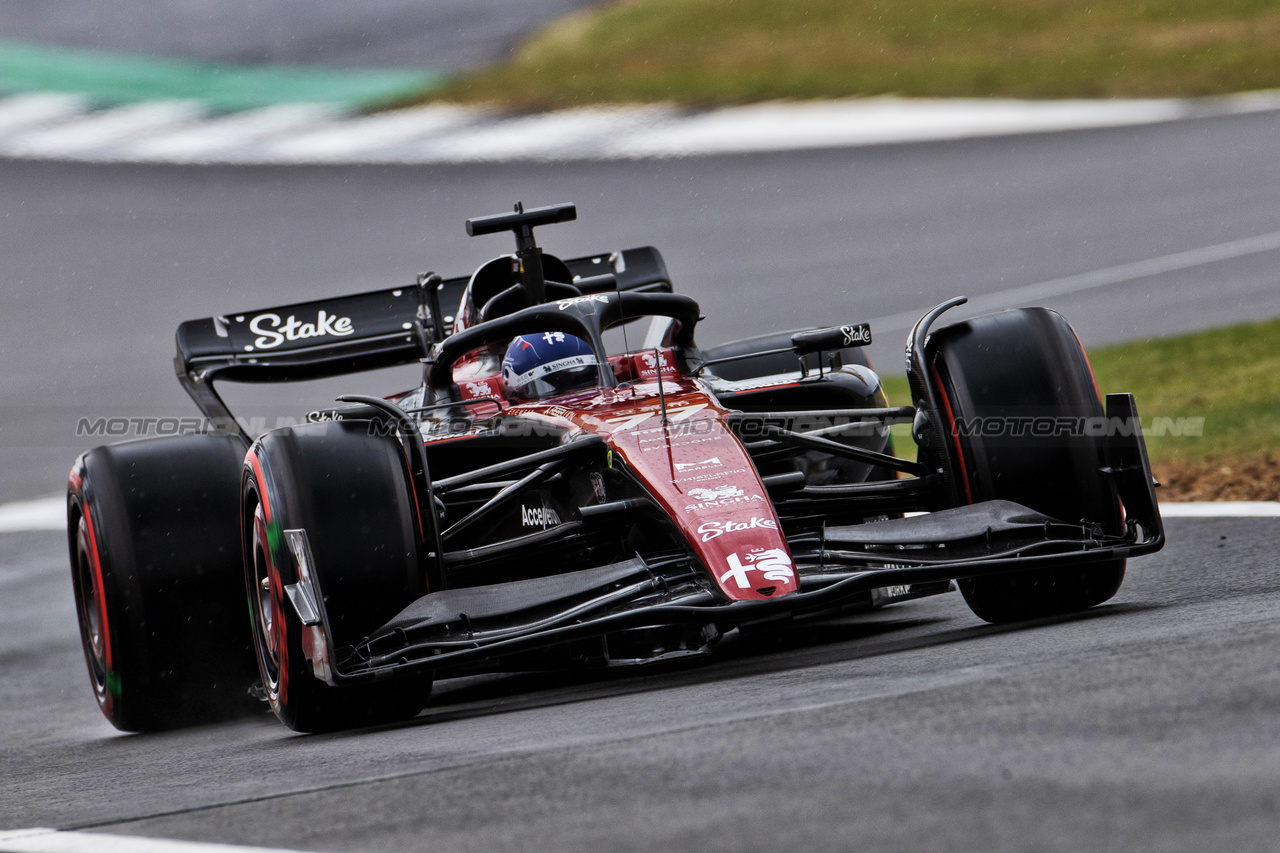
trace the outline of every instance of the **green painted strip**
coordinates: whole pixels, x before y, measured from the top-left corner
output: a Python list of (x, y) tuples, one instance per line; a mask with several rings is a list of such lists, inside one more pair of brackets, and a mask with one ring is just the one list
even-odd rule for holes
[(422, 93), (444, 85), (445, 74), (427, 69), (344, 69), (307, 66), (240, 66), (138, 56), (4, 41), (0, 41), (0, 92), (9, 94), (32, 92), (62, 92), (82, 94), (99, 103), (109, 105), (160, 99), (191, 99), (203, 101), (214, 109), (248, 109), (295, 102), (330, 103), (356, 108)]

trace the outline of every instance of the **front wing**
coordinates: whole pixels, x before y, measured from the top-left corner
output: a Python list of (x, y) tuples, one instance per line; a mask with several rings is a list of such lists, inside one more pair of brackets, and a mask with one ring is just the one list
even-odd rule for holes
[[(367, 683), (416, 670), (465, 671), (537, 650), (633, 629), (678, 625), (701, 628), (707, 637), (756, 622), (833, 610), (887, 587), (906, 588), (1014, 572), (1035, 572), (1105, 563), (1156, 551), (1164, 544), (1164, 534), (1142, 436), (1138, 432), (1113, 438), (1102, 475), (1114, 478), (1127, 515), (1124, 534), (1108, 536), (1095, 526), (1061, 522), (1009, 501), (993, 501), (889, 521), (823, 528), (818, 538), (807, 534), (791, 542), (800, 591), (777, 599), (729, 602), (717, 593), (704, 569), (684, 554), (650, 562), (639, 558), (554, 576), (482, 587), (447, 590), (425, 596), (354, 647), (334, 648), (321, 597), (312, 590), (296, 590), (289, 598), (306, 602), (298, 614), (315, 633), (316, 672), (332, 685)], [(1133, 416), (1131, 395), (1108, 395), (1108, 416)]]

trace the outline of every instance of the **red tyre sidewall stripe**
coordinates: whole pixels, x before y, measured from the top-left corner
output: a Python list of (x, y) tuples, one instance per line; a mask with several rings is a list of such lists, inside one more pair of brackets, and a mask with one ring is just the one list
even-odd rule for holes
[(272, 514), (268, 498), (266, 491), (265, 480), (261, 466), (255, 452), (251, 449), (246, 455), (246, 460), (251, 467), (258, 485), (258, 489), (259, 499), (263, 507), (264, 520), (269, 524), (272, 519)]
[(942, 401), (948, 423), (949, 431), (954, 444), (967, 504), (972, 504), (973, 500), (966, 463), (959, 439), (959, 435), (950, 401), (936, 365), (930, 367), (937, 390)]
[[(273, 621), (273, 629), (276, 634), (277, 652), (277, 691), (280, 703), (286, 703), (288, 692), (288, 645), (287, 626), (283, 615), (283, 583), (274, 559), (268, 538), (263, 549), (268, 566), (268, 570), (273, 580), (271, 592), (272, 605), (276, 611), (276, 617)], [(274, 521), (267, 493), (267, 487), (261, 464), (252, 448), (246, 455), (246, 460), (252, 469), (257, 482), (259, 499), (262, 509), (264, 526), (268, 526)]]
[[(424, 545), (429, 548), (434, 547), (427, 542), (428, 532), (425, 523), (416, 487), (415, 479), (411, 471), (411, 461), (405, 457), (407, 453), (398, 454), (403, 463), (409, 467), (406, 471), (418, 524), (419, 535)], [(429, 576), (423, 578), (427, 592), (431, 592)], [(424, 446), (423, 455), (425, 462), (426, 454)], [(419, 440), (415, 438), (409, 440)], [(442, 558), (442, 554), (437, 556)]]
[[(90, 559), (97, 585), (97, 593), (99, 615), (102, 625), (103, 642), (105, 653), (105, 664), (107, 672), (104, 677), (113, 672), (112, 635), (108, 619), (105, 586), (91, 511), (83, 492), (83, 478), (76, 472), (72, 472), (70, 484), (78, 499), (80, 506), (81, 516), (85, 522), (89, 540)], [(109, 688), (106, 692), (108, 704), (111, 700)]]
[[(1085, 360), (1097, 398), (1103, 407), (1105, 416), (1105, 402), (1099, 388), (1093, 368), (1088, 353), (1074, 328), (1069, 326)], [(1121, 521), (1122, 525), (1126, 523), (1127, 517), (1127, 509), (1122, 501), (1117, 496), (1116, 500), (1120, 507)]]
[(1087, 352), (1074, 328), (1069, 326), (1085, 360), (1095, 392), (1100, 403), (1102, 403), (1103, 399)]

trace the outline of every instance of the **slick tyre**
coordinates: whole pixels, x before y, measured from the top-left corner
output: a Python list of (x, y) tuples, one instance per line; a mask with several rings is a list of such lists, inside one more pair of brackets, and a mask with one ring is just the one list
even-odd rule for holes
[(118, 730), (134, 732), (167, 729), (224, 719), (261, 708), (248, 694), (256, 676), (251, 635), (245, 619), (239, 537), (239, 475), (246, 444), (234, 436), (186, 436), (138, 441), (94, 449), (81, 457), (71, 472), (68, 493), (68, 541), (76, 608), (86, 663), (99, 709)]
[[(419, 566), (413, 517), (416, 508), (397, 440), (391, 437), (369, 434), (367, 422), (332, 422), (270, 432), (256, 442), (245, 458), (241, 488), (241, 517), (245, 587), (248, 593), (258, 667), (271, 708), (285, 725), (300, 732), (321, 732), (397, 721), (414, 717), (425, 705), (433, 683), (429, 674), (413, 674), (375, 683), (335, 686), (328, 683), (325, 668), (334, 666), (333, 651), (359, 642), (426, 591)], [(286, 531), (304, 531), (312, 561), (308, 568), (315, 599), (334, 644), (330, 649), (321, 626), (306, 626), (286, 590), (303, 577)]]
[[(1124, 528), (1121, 506), (1113, 485), (1104, 477), (1104, 439), (1074, 426), (1105, 415), (1089, 363), (1074, 331), (1061, 315), (1041, 307), (988, 315), (942, 329), (933, 336), (930, 361), (934, 382), (941, 392), (945, 434), (961, 500), (968, 503), (994, 499), (1011, 500), (1066, 522), (1086, 521), (1102, 525), (1104, 533), (1119, 534)], [(1046, 571), (1042, 570), (958, 581), (965, 600), (975, 614), (988, 622), (1002, 623), (1082, 610), (1106, 601), (1116, 593), (1124, 579), (1124, 560)]]

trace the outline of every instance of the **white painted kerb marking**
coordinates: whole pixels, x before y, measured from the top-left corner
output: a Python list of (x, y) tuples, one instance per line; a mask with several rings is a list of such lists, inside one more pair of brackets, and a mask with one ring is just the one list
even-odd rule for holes
[(341, 163), (369, 159), (386, 161), (394, 158), (377, 156), (382, 152), (412, 140), (431, 137), (455, 131), (485, 118), (487, 114), (475, 110), (446, 106), (432, 106), (352, 118), (264, 144), (258, 148), (262, 160), (284, 163)]
[(0, 99), (0, 155), (23, 158), (152, 163), (456, 163), (486, 161), (595, 160), (679, 157), (847, 147), (1135, 125), (1184, 119), (1280, 110), (1280, 92), (1259, 92), (1222, 98), (1149, 100), (1035, 101), (879, 97), (818, 102), (777, 102), (704, 110), (685, 110), (670, 105), (589, 107), (535, 115), (503, 116), (484, 108), (437, 105), (343, 119), (311, 121), (305, 105), (285, 105), (252, 112), (245, 118), (208, 115), (201, 105), (155, 102), (90, 113), (87, 102), (42, 95)]
[(140, 135), (167, 131), (180, 125), (194, 122), (204, 114), (201, 103), (193, 101), (156, 101), (103, 111), (63, 122), (54, 127), (0, 139), (0, 153), (13, 156), (47, 159), (100, 159), (116, 143), (136, 138)]
[(121, 144), (118, 156), (122, 159), (148, 160), (152, 158), (168, 162), (197, 163), (214, 158), (230, 159), (236, 149), (257, 142), (302, 131), (310, 131), (323, 124), (338, 121), (342, 118), (342, 112), (329, 106), (316, 104), (285, 104), (221, 117), (193, 124), (180, 124), (172, 131)]
[(0, 101), (0, 133), (8, 133), (27, 130), (81, 115), (89, 108), (86, 99), (72, 95), (58, 94), (17, 95)]
[(985, 99), (908, 99), (888, 97), (809, 103), (779, 102), (719, 109), (618, 138), (604, 150), (609, 157), (665, 157), (858, 146), (1154, 123), (1185, 117), (1188, 111), (1182, 102), (1170, 100), (1093, 101), (1020, 101)]
[(278, 848), (245, 847), (232, 845), (113, 835), (98, 833), (64, 831), (42, 828), (0, 831), (0, 852), (5, 853), (288, 853)]
[(498, 162), (520, 159), (570, 159), (580, 156), (599, 156), (612, 140), (626, 136), (654, 121), (659, 121), (667, 115), (663, 109), (627, 108), (583, 108), (509, 119), (424, 141), (401, 154), (406, 161), (479, 162), (489, 161)]

